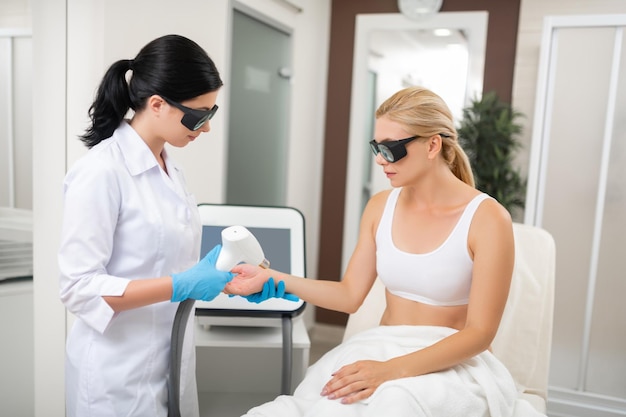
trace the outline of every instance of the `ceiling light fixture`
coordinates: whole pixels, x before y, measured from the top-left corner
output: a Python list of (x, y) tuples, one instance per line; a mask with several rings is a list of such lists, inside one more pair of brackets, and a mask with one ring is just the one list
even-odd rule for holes
[(410, 19), (415, 20), (422, 20), (436, 14), (442, 7), (443, 0), (398, 0), (398, 6), (401, 13)]
[(446, 37), (451, 36), (452, 33), (450, 29), (444, 28), (437, 28), (439, 29), (435, 29), (433, 32), (434, 35), (440, 37)]

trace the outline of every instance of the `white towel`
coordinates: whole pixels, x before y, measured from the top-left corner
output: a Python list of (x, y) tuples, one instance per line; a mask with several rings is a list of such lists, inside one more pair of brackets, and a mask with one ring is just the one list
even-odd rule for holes
[(502, 363), (489, 352), (485, 352), (445, 371), (419, 376), (388, 381), (380, 386), (371, 397), (355, 404), (345, 405), (338, 400), (331, 400), (320, 395), (322, 388), (331, 378), (331, 374), (343, 366), (359, 360), (385, 360), (416, 351), (432, 344), (457, 331), (449, 328), (430, 326), (380, 326), (357, 334), (328, 353), (308, 369), (304, 379), (292, 396), (279, 396), (273, 401), (251, 409), (245, 417), (315, 417), (365, 417), (369, 416), (418, 417), (526, 417), (543, 416), (530, 407), (519, 406), (519, 395), (512, 377)]

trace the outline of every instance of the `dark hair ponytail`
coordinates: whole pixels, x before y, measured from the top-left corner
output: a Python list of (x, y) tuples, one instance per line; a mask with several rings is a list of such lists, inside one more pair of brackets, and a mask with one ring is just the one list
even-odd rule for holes
[[(129, 109), (136, 111), (143, 109), (148, 98), (155, 94), (162, 95), (178, 102), (187, 100), (219, 89), (223, 84), (215, 64), (204, 50), (196, 43), (187, 38), (177, 35), (167, 35), (156, 39), (144, 46), (133, 60), (121, 60), (114, 63), (106, 72), (97, 91), (96, 97), (89, 110), (91, 125), (80, 138), (86, 146), (90, 148), (110, 137), (122, 121)], [(126, 73), (132, 69), (130, 81), (126, 82)]]
[(89, 110), (89, 116), (91, 120), (91, 125), (80, 139), (90, 148), (96, 145), (102, 140), (111, 136), (116, 128), (118, 127), (131, 104), (125, 75), (129, 68), (131, 60), (119, 60), (110, 67), (105, 74), (97, 92), (96, 97)]

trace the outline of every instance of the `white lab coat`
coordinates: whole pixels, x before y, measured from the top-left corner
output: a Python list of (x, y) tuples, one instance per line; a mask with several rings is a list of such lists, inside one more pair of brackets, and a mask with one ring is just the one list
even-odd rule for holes
[[(196, 201), (187, 191), (182, 173), (163, 151), (168, 175), (160, 167), (147, 145), (127, 122), (123, 122), (111, 137), (94, 147), (68, 171), (64, 184), (65, 206), (59, 259), (60, 273), (60, 296), (67, 309), (77, 317), (67, 342), (66, 371), (66, 400), (67, 416), (85, 417), (116, 416), (167, 416), (167, 390), (171, 329), (178, 303), (164, 302), (115, 314), (102, 296), (122, 295), (131, 279), (142, 279), (166, 276), (193, 266), (199, 259), (201, 226)], [(183, 416), (198, 416), (193, 339), (193, 326), (189, 323), (183, 355), (180, 404)]]

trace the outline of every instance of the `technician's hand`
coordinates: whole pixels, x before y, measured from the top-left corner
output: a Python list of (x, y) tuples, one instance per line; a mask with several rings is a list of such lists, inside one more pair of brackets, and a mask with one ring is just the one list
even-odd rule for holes
[(282, 298), (291, 301), (297, 302), (299, 299), (296, 295), (285, 292), (285, 285), (283, 281), (279, 281), (277, 286), (275, 285), (274, 280), (271, 276), (268, 281), (263, 285), (262, 291), (250, 295), (244, 296), (249, 302), (260, 303), (267, 300), (271, 298)]
[(367, 360), (363, 360), (344, 366), (332, 374), (332, 378), (324, 386), (320, 395), (326, 396), (330, 399), (340, 399), (343, 404), (351, 404), (370, 397), (379, 386), (386, 381), (399, 378), (399, 375), (390, 362), (383, 362)]
[(233, 273), (229, 272), (220, 271), (215, 268), (215, 264), (218, 256), (221, 249), (221, 245), (217, 245), (201, 260), (194, 266), (188, 270), (177, 274), (172, 274), (172, 285), (173, 287), (171, 301), (175, 302), (182, 301), (189, 298), (198, 300), (209, 301), (215, 298), (233, 278)]

